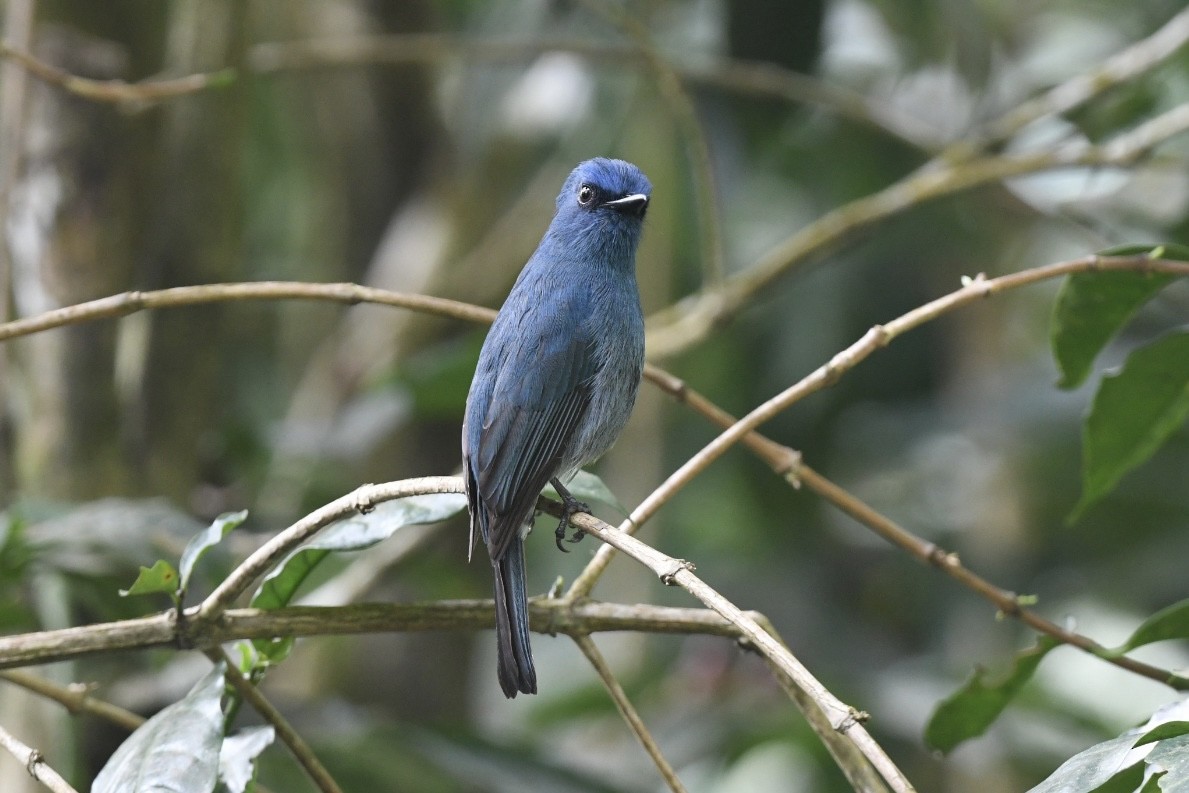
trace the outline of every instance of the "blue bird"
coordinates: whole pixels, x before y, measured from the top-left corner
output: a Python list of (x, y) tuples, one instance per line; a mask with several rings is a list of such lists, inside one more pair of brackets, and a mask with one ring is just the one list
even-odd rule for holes
[(529, 635), (523, 542), (538, 496), (551, 481), (564, 501), (563, 517), (555, 533), (559, 549), (571, 514), (590, 510), (571, 496), (560, 481), (608, 451), (627, 422), (638, 391), (644, 359), (644, 327), (635, 275), (635, 256), (652, 185), (636, 166), (620, 160), (597, 158), (580, 163), (567, 178), (556, 201), (556, 211), (548, 230), (519, 276), (485, 339), (468, 396), (462, 435), (465, 483), (470, 515), (470, 548), (480, 536), (486, 545), (494, 571), (499, 680), (506, 697), (537, 692)]

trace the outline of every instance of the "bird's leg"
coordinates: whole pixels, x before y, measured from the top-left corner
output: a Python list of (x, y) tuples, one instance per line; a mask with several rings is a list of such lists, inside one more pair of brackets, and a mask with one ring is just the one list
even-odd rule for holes
[[(562, 544), (562, 540), (566, 540), (566, 530), (570, 525), (570, 518), (577, 513), (590, 513), (590, 506), (574, 498), (562, 484), (558, 478), (554, 477), (551, 482), (561, 498), (563, 503), (561, 519), (555, 533), (555, 539), (558, 549), (564, 552), (569, 552)], [(575, 532), (567, 541), (573, 543), (580, 541), (585, 534), (581, 529), (576, 528)]]

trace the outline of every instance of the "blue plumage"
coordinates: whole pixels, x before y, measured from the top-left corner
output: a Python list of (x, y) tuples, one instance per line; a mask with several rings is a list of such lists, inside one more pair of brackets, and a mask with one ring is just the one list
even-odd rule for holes
[(558, 197), (556, 214), (538, 247), (522, 271), (485, 340), (468, 396), (462, 439), (465, 481), (471, 518), (471, 543), (481, 537), (487, 547), (494, 571), (499, 680), (506, 696), (537, 692), (529, 638), (523, 550), (526, 523), (545, 484), (558, 477), (564, 478), (609, 450), (630, 415), (640, 381), (644, 357), (644, 329), (635, 275), (635, 255), (652, 186), (638, 168), (624, 161), (599, 158), (580, 163), (568, 177)]

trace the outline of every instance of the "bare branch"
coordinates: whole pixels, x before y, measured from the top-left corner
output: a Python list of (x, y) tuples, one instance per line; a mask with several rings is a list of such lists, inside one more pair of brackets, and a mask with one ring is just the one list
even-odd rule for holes
[(36, 316), (0, 324), (0, 342), (50, 329), (91, 321), (125, 316), (142, 310), (179, 307), (226, 301), (306, 299), (322, 300), (353, 305), (364, 302), (386, 305), (475, 322), (492, 322), (496, 313), (492, 310), (444, 298), (404, 293), (347, 283), (271, 282), (267, 281), (189, 286), (150, 291), (127, 292), (46, 312)]
[(99, 700), (91, 696), (93, 686), (77, 683), (64, 687), (56, 684), (44, 678), (19, 670), (0, 671), (0, 678), (20, 687), (61, 704), (71, 714), (86, 713), (91, 714), (131, 731), (135, 730), (146, 721), (144, 717), (105, 701)]
[[(581, 513), (571, 517), (572, 522), (582, 531), (592, 534), (608, 545), (624, 552), (651, 570), (667, 585), (677, 584), (738, 628), (744, 637), (755, 649), (812, 698), (814, 704), (826, 717), (830, 728), (852, 740), (863, 755), (880, 773), (895, 792), (913, 791), (913, 787), (860, 723), (865, 715), (834, 697), (785, 646), (756, 621), (710, 587), (692, 572), (693, 565), (686, 561), (672, 558), (588, 514)], [(560, 515), (560, 505), (548, 502), (550, 512)], [(809, 719), (810, 725), (816, 728), (817, 722)]]
[(27, 52), (5, 43), (0, 43), (0, 57), (19, 63), (30, 73), (47, 83), (58, 86), (75, 95), (92, 101), (114, 103), (142, 103), (153, 102), (215, 88), (225, 87), (235, 80), (235, 69), (228, 68), (210, 73), (194, 74), (172, 79), (150, 80), (134, 83), (116, 79), (110, 80), (96, 80), (75, 75), (41, 60)]
[(54, 769), (47, 764), (39, 751), (31, 748), (0, 727), (0, 745), (16, 758), (25, 768), (31, 777), (55, 793), (78, 793)]
[(425, 477), (380, 485), (363, 485), (351, 493), (325, 505), (278, 534), (259, 548), (243, 562), (204, 600), (195, 613), (195, 618), (203, 622), (209, 622), (225, 609), (250, 587), (253, 582), (289, 553), (330, 523), (353, 514), (370, 512), (379, 502), (415, 495), (462, 492), (460, 479), (456, 477)]
[[(196, 609), (189, 610), (183, 626), (179, 630), (172, 610), (147, 617), (24, 634), (0, 636), (0, 668), (13, 668), (66, 660), (97, 654), (158, 647), (191, 647), (206, 650), (234, 640), (394, 632), (490, 629), (495, 625), (491, 600), (457, 600), (422, 603), (363, 603), (344, 606), (292, 606), (272, 610), (231, 608), (209, 623), (197, 619)], [(642, 604), (622, 604), (587, 601), (573, 604), (559, 599), (537, 598), (530, 600), (531, 627), (535, 632), (573, 636), (608, 631), (634, 631), (654, 633), (697, 634), (739, 638), (738, 630), (717, 615), (704, 609), (673, 608)]]
[(722, 281), (725, 272), (720, 214), (718, 210), (714, 176), (709, 147), (692, 99), (683, 86), (678, 72), (657, 50), (647, 28), (632, 14), (623, 12), (619, 7), (590, 0), (582, 0), (583, 8), (611, 24), (632, 41), (655, 79), (657, 89), (666, 103), (684, 142), (695, 188), (697, 215), (696, 226), (701, 238), (700, 244), (704, 287), (712, 286)]
[[(865, 335), (798, 382), (758, 406), (689, 459), (637, 506), (618, 529), (631, 535), (658, 510), (716, 459), (758, 427), (807, 396), (835, 383), (842, 375), (901, 335), (948, 312), (1007, 290), (1079, 272), (1102, 270), (1126, 270), (1189, 275), (1189, 263), (1161, 260), (1142, 255), (1126, 257), (1107, 257), (1093, 256), (1047, 265), (991, 279), (980, 276), (972, 279), (958, 290), (921, 306), (884, 325), (871, 328)], [(565, 598), (581, 598), (589, 593), (615, 554), (614, 547), (603, 546), (567, 591)]]
[(1165, 62), (1189, 42), (1189, 8), (1173, 16), (1167, 23), (1150, 36), (1125, 48), (1089, 71), (1078, 75), (1036, 97), (1017, 106), (986, 126), (967, 146), (967, 150), (984, 147), (988, 144), (1008, 139), (1024, 127), (1038, 119), (1067, 112), (1080, 106), (1109, 90), (1131, 81)]
[(207, 656), (216, 663), (223, 661), (225, 670), (224, 676), (240, 697), (246, 701), (260, 714), (263, 719), (274, 727), (277, 735), (290, 750), (316, 787), (323, 793), (342, 793), (340, 787), (318, 759), (311, 747), (254, 685), (245, 678), (223, 650), (219, 648), (206, 651)]
[(724, 281), (720, 287), (692, 294), (648, 318), (648, 354), (651, 360), (668, 358), (699, 343), (783, 275), (836, 244), (850, 234), (933, 199), (983, 185), (1036, 172), (1086, 166), (1130, 166), (1169, 139), (1189, 130), (1189, 104), (1179, 106), (1099, 146), (1080, 140), (1056, 148), (1018, 154), (1005, 154), (964, 161), (951, 162), (939, 157), (886, 188), (832, 210), (780, 242), (749, 267)]
[(592, 639), (587, 635), (578, 635), (573, 637), (575, 642), (596, 671), (624, 720), (655, 764), (666, 784), (675, 793), (682, 793), (686, 790), (671, 765), (663, 755), (658, 745), (637, 712)]

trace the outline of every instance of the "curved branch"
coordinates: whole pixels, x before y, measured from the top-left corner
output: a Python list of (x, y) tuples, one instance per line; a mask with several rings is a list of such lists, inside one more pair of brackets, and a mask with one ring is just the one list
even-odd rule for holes
[(115, 103), (141, 103), (157, 101), (215, 88), (227, 87), (235, 80), (235, 69), (227, 68), (215, 72), (195, 74), (173, 79), (148, 80), (134, 83), (116, 79), (106, 80), (96, 80), (75, 75), (41, 60), (29, 53), (7, 44), (0, 42), (0, 56), (18, 63), (29, 72), (44, 82), (61, 87), (70, 93), (87, 100)]
[(351, 283), (263, 282), (222, 283), (169, 288), (151, 291), (131, 291), (49, 311), (35, 316), (0, 324), (0, 342), (14, 338), (82, 322), (121, 317), (144, 310), (199, 305), (212, 302), (259, 300), (314, 299), (353, 305), (365, 302), (402, 308), (469, 321), (490, 323), (494, 319), (495, 311), (459, 301), (363, 286)]
[[(1008, 290), (1074, 273), (1101, 270), (1126, 270), (1189, 275), (1189, 263), (1154, 259), (1147, 256), (1105, 257), (1095, 255), (1035, 268), (991, 279), (980, 275), (967, 281), (960, 289), (923, 305), (884, 325), (874, 326), (862, 337), (801, 380), (755, 408), (691, 457), (645, 498), (619, 527), (620, 531), (632, 534), (660, 508), (719, 457), (757, 428), (807, 396), (835, 383), (840, 377), (899, 336), (948, 312)], [(566, 593), (565, 598), (580, 598), (588, 595), (616, 552), (610, 545), (600, 548)]]
[[(672, 558), (588, 514), (580, 513), (572, 516), (571, 520), (577, 528), (596, 537), (611, 547), (621, 550), (651, 570), (667, 585), (678, 585), (739, 629), (740, 633), (758, 652), (811, 697), (816, 708), (824, 714), (832, 730), (845, 736), (855, 744), (869, 763), (876, 768), (895, 792), (913, 791), (913, 787), (861, 724), (866, 715), (835, 698), (784, 645), (755, 620), (710, 587), (693, 573), (693, 565), (687, 561)], [(551, 514), (560, 515), (561, 505), (551, 502), (545, 502)], [(809, 724), (817, 729), (817, 721), (810, 719)]]
[(363, 485), (350, 493), (325, 505), (276, 535), (257, 549), (223, 580), (220, 584), (194, 611), (193, 618), (201, 622), (210, 622), (215, 618), (250, 587), (254, 581), (270, 569), (285, 556), (323, 528), (337, 520), (358, 513), (369, 513), (379, 502), (417, 495), (462, 492), (462, 482), (458, 477), (425, 477), (378, 485)]
[(1088, 166), (1129, 166), (1169, 139), (1189, 130), (1189, 102), (1156, 117), (1106, 143), (1095, 145), (1079, 141), (1053, 149), (1020, 154), (991, 156), (952, 163), (938, 157), (887, 188), (832, 210), (774, 246), (753, 265), (714, 288), (690, 295), (648, 317), (648, 354), (652, 360), (668, 358), (698, 344), (779, 278), (842, 240), (847, 235), (936, 198), (1005, 179), (1048, 170)]

